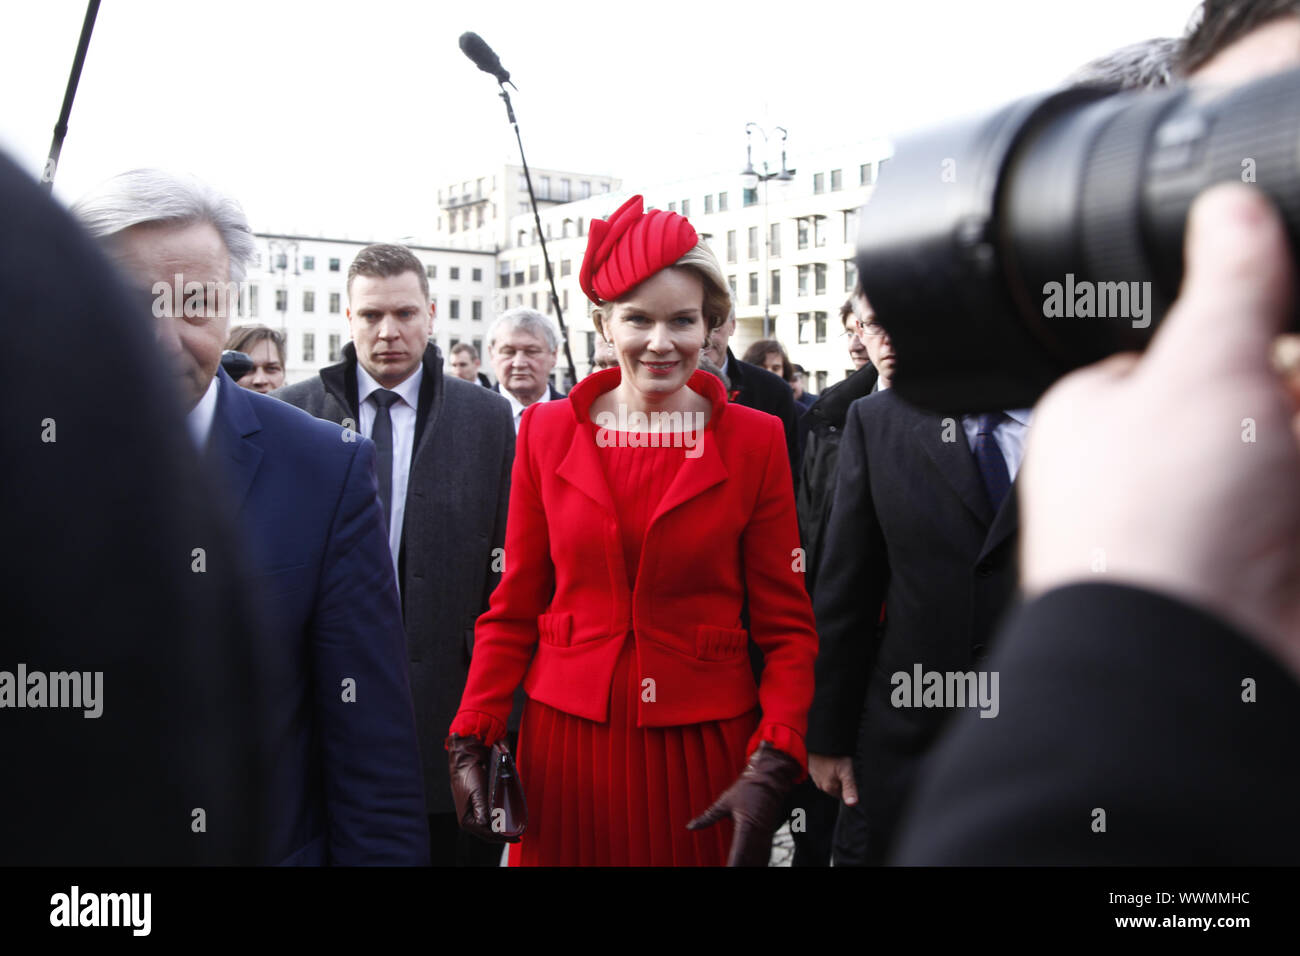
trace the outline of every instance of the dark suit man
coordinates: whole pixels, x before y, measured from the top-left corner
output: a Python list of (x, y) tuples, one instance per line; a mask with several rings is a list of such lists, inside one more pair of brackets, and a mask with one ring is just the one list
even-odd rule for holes
[(565, 394), (551, 385), (549, 378), (558, 360), (559, 335), (554, 325), (541, 313), (529, 308), (516, 308), (503, 313), (494, 323), (488, 334), (487, 351), (498, 380), (492, 389), (510, 402), (516, 434), (519, 429), (524, 409), (531, 404), (563, 398)]
[[(817, 691), (810, 717), (810, 750), (819, 756), (813, 775), (821, 789), (851, 798), (858, 781), (860, 800), (841, 811), (836, 860), (841, 864), (874, 864), (885, 860), (917, 764), (950, 712), (943, 707), (896, 706), (897, 674), (966, 672), (978, 665), (1016, 585), (1016, 508), (1012, 484), (1028, 419), (1026, 411), (986, 422), (920, 412), (885, 389), (853, 403), (839, 450), (837, 482), (814, 601), (821, 644), (817, 664)], [(973, 447), (1003, 465), (1001, 490), (986, 487)]]
[(240, 388), (217, 366), (227, 331), (231, 291), (252, 251), (252, 235), (238, 205), (200, 183), (147, 169), (118, 176), (77, 204), (76, 212), (137, 286), (154, 293), (155, 329), (189, 410), (186, 425), (233, 510), (252, 574), (248, 586), (261, 605), (264, 676), (271, 694), (257, 716), (271, 752), (272, 776), (267, 794), (270, 829), (267, 864), (426, 864), (427, 832), (399, 605), (376, 493), (373, 444), (267, 397)]
[(777, 416), (783, 424), (794, 484), (797, 492), (799, 479), (797, 422), (798, 416), (792, 390), (780, 377), (758, 366), (738, 360), (729, 348), (729, 342), (737, 328), (734, 307), (727, 321), (710, 332), (702, 354), (722, 370), (729, 385), (728, 400)]
[[(28, 673), (23, 687), (0, 687), (0, 748), (7, 774), (0, 792), (0, 866), (249, 865), (264, 859), (266, 763), (260, 757), (261, 643), (255, 615), (238, 582), (240, 552), (227, 517), (212, 507), (214, 494), (185, 428), (179, 395), (163, 377), (139, 373), (162, 362), (146, 308), (129, 294), (100, 252), (60, 207), (4, 156), (0, 155), (0, 314), (7, 345), (0, 353), (0, 443), (7, 451), (0, 477), (0, 517), (9, 545), (0, 557), (0, 594), (5, 611), (0, 668), (15, 680), (20, 663)], [(91, 675), (92, 700), (70, 707), (41, 706), (17, 708), (16, 691), (30, 704), (33, 674)], [(193, 569), (198, 546), (207, 562), (202, 574)]]
[(387, 509), (391, 564), (399, 569), (411, 687), (414, 696), (433, 865), (497, 865), (502, 849), (460, 829), (454, 815), (444, 742), (467, 679), (476, 619), (486, 608), (503, 566), (503, 548), (515, 435), (508, 401), (474, 383), (447, 375), (438, 348), (428, 341), (433, 316), (423, 264), (405, 247), (381, 244), (362, 249), (348, 270), (348, 320), (353, 341), (344, 348), (344, 362), (322, 369), (315, 378), (279, 390), (273, 395), (322, 419), (345, 424), (375, 439), (380, 451), (381, 496)]

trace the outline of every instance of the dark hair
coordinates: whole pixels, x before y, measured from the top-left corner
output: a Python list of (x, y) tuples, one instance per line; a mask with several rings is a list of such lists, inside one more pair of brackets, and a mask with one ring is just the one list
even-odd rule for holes
[(848, 320), (853, 317), (854, 313), (853, 296), (849, 297), (840, 308), (840, 317), (841, 323), (847, 325)]
[(1189, 24), (1177, 65), (1182, 74), (1188, 74), (1201, 67), (1225, 48), (1260, 26), (1283, 16), (1300, 14), (1300, 0), (1203, 0)]
[(225, 349), (247, 353), (248, 348), (254, 347), (262, 341), (271, 341), (280, 357), (281, 366), (286, 365), (286, 346), (284, 334), (279, 331), (263, 325), (251, 325), (231, 327)]
[(745, 352), (742, 361), (763, 367), (765, 358), (770, 354), (776, 353), (781, 356), (782, 366), (781, 376), (787, 383), (793, 380), (793, 368), (785, 349), (777, 339), (762, 339), (753, 343)]
[(1173, 38), (1155, 38), (1127, 45), (1093, 60), (1077, 70), (1066, 81), (1069, 86), (1100, 86), (1123, 90), (1164, 87), (1173, 83), (1177, 72), (1177, 58), (1181, 50), (1181, 40)]
[(461, 342), (451, 347), (449, 354), (466, 353), (470, 356), (471, 360), (476, 362), (480, 361), (480, 357), (477, 351), (472, 344), (465, 342)]
[(348, 270), (346, 286), (349, 295), (353, 279), (359, 275), (378, 278), (394, 277), (409, 272), (414, 272), (417, 276), (422, 292), (427, 302), (429, 295), (428, 278), (424, 264), (407, 247), (394, 244), (379, 243), (368, 246), (361, 250), (353, 260)]

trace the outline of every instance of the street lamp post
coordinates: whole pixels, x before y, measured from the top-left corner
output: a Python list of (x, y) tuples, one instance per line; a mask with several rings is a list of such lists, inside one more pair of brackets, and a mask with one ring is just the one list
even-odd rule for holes
[[(785, 143), (789, 132), (783, 127), (777, 126), (770, 132), (781, 134), (781, 168), (779, 172), (770, 172), (767, 154), (769, 132), (751, 121), (745, 126), (747, 160), (745, 169), (741, 173), (742, 187), (747, 190), (756, 190), (760, 183), (764, 186), (761, 201), (763, 225), (763, 252), (760, 285), (763, 291), (763, 339), (769, 338), (771, 333), (769, 260), (770, 254), (770, 236), (768, 218), (768, 182), (773, 179), (783, 184), (793, 180), (795, 169), (787, 169)], [(764, 143), (761, 174), (754, 169), (752, 161), (752, 134), (756, 130), (762, 135)]]

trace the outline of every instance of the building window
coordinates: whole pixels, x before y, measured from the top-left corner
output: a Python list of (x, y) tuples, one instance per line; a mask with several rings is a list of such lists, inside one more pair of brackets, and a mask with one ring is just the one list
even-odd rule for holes
[(727, 279), (733, 301), (737, 291), (736, 279), (735, 275), (729, 275)]
[(569, 293), (567, 289), (566, 289), (561, 292), (562, 300), (562, 306), (566, 311), (569, 307)]
[(437, 269), (436, 265), (430, 264), (426, 266), (426, 274), (429, 279), (436, 279), (437, 275)]
[(481, 282), (483, 278), (483, 270), (480, 268), (472, 268), (472, 281), (477, 282)]
[(809, 226), (808, 219), (804, 218), (800, 218), (796, 220), (797, 230), (797, 249), (802, 250), (807, 249), (809, 245)]
[(728, 192), (720, 192), (717, 197), (717, 207), (719, 213), (728, 211)]
[(302, 267), (304, 271), (314, 271), (315, 264), (314, 256), (303, 256)]
[(457, 233), (457, 225), (458, 219), (454, 212), (448, 215), (448, 231), (451, 233)]
[(676, 201), (668, 203), (668, 211), (676, 213)]
[(258, 317), (259, 312), (258, 289), (258, 285), (251, 285), (248, 287), (249, 293), (248, 297), (249, 317)]
[(560, 262), (560, 273), (561, 277), (565, 277), (571, 275), (571, 260), (565, 259)]
[(279, 289), (276, 292), (276, 311), (282, 313), (287, 312), (288, 295), (287, 290)]
[(508, 288), (510, 285), (510, 275), (509, 271), (503, 271), (499, 273), (498, 282), (498, 288)]
[(809, 295), (809, 284), (810, 266), (806, 264), (802, 264), (797, 267), (797, 292), (798, 296), (803, 297)]
[(454, 281), (460, 280), (460, 267), (449, 267), (449, 278)]
[(685, 217), (689, 217), (690, 213), (690, 199), (683, 199), (681, 203), (681, 214)]
[(287, 254), (281, 253), (276, 256), (276, 261), (275, 268), (281, 271), (287, 271)]
[(525, 283), (525, 271), (516, 271), (514, 274), (514, 285), (518, 286)]
[(714, 198), (712, 194), (706, 194), (704, 198), (704, 214), (712, 214), (714, 210)]
[(328, 266), (330, 272), (340, 272), (340, 260), (337, 258), (330, 258)]
[(860, 185), (872, 185), (874, 181), (871, 164), (861, 164), (859, 168), (860, 174)]
[(579, 186), (579, 198), (582, 199), (590, 198), (591, 194), (591, 185), (590, 181), (580, 181)]
[(826, 216), (812, 216), (814, 235), (814, 245), (817, 247), (823, 247), (826, 243), (826, 233), (825, 224)]
[(759, 273), (749, 273), (749, 305), (753, 306), (758, 304), (759, 292)]
[(477, 206), (475, 211), (476, 215), (476, 226), (481, 227), (485, 224), (486, 215), (485, 212), (485, 205), (481, 204)]
[(814, 295), (823, 295), (826, 293), (827, 263), (818, 263), (814, 265)]
[(781, 293), (780, 270), (772, 270), (770, 274), (770, 303), (774, 305), (779, 305)]
[(550, 199), (550, 176), (541, 176), (539, 181), (538, 198), (543, 199)]
[(815, 339), (816, 343), (825, 343), (827, 340), (827, 320), (828, 314), (824, 311), (813, 312), (815, 325)]
[(303, 296), (303, 312), (307, 313), (314, 312), (314, 291), (304, 291)]
[(748, 259), (754, 260), (759, 258), (758, 243), (758, 237), (759, 227), (749, 227), (747, 231)]
[(517, 190), (521, 192), (528, 192), (528, 179), (522, 171), (518, 175), (517, 186)]
[(315, 348), (314, 333), (308, 332), (304, 332), (302, 342), (303, 346), (302, 351), (302, 361), (305, 363), (314, 363), (315, 359)]
[(813, 190), (814, 194), (821, 194), (825, 192), (825, 173), (815, 173), (813, 179)]
[(332, 314), (336, 314), (340, 313), (341, 299), (340, 293), (333, 292), (329, 294), (329, 312)]
[(818, 393), (825, 391), (827, 384), (828, 373), (825, 371), (816, 371), (816, 389)]
[(609, 193), (611, 190), (611, 185), (608, 181), (601, 182), (601, 192), (605, 194)]
[(757, 187), (753, 189), (744, 189), (742, 193), (742, 206), (747, 207), (757, 204), (759, 200)]
[(483, 303), (481, 299), (473, 299), (471, 305), (471, 319), (475, 321), (481, 321), (483, 316)]
[(530, 306), (533, 310), (537, 310), (539, 301), (537, 292), (532, 292), (530, 298)]
[(560, 179), (560, 200), (564, 202), (570, 201), (571, 195), (571, 181), (568, 179)]
[(733, 263), (737, 261), (736, 244), (736, 230), (729, 230), (727, 233), (727, 263)]
[(468, 207), (463, 210), (462, 221), (462, 229), (467, 232), (471, 227), (471, 212)]
[(586, 235), (585, 228), (585, 218), (579, 217), (577, 221), (577, 232), (579, 237), (583, 237)]
[(856, 209), (852, 209), (843, 211), (843, 242), (852, 244), (856, 242), (858, 231), (858, 213)]
[(449, 315), (451, 319), (460, 319), (460, 299), (454, 297), (449, 300)]
[(857, 283), (857, 275), (856, 264), (853, 259), (843, 259), (844, 271), (844, 291), (847, 293), (854, 293)]
[(331, 362), (336, 362), (340, 360), (341, 356), (340, 352), (341, 348), (341, 336), (336, 333), (331, 333), (328, 339), (328, 360)]
[(842, 189), (842, 170), (836, 169), (831, 171), (830, 176), (830, 187), (831, 191), (838, 191)]
[(540, 267), (536, 264), (529, 265), (529, 277), (528, 281), (531, 283), (535, 283), (539, 281), (540, 277)]
[(781, 254), (781, 231), (779, 223), (770, 223), (769, 248), (769, 257), (779, 257)]
[(477, 354), (483, 357), (482, 338), (474, 338), (471, 343), (473, 346)]
[(812, 344), (813, 328), (811, 320), (811, 313), (806, 312), (802, 312), (797, 315), (798, 323), (798, 344)]

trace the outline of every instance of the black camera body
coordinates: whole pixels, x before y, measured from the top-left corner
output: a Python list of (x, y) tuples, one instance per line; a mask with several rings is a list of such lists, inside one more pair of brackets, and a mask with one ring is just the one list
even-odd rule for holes
[(1143, 349), (1178, 293), (1187, 212), (1195, 196), (1215, 182), (1247, 182), (1266, 192), (1285, 218), (1293, 250), (1300, 247), (1300, 69), (1225, 90), (1183, 86), (1163, 90), (1117, 93), (1094, 87), (1076, 87), (1024, 98), (983, 117), (901, 140), (862, 215), (857, 257), (860, 282), (897, 355), (891, 384), (908, 402), (935, 411), (964, 413), (1031, 406), (1059, 376), (1116, 352)]

